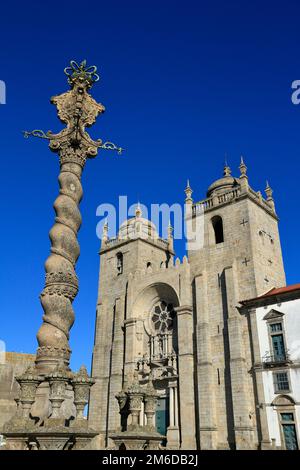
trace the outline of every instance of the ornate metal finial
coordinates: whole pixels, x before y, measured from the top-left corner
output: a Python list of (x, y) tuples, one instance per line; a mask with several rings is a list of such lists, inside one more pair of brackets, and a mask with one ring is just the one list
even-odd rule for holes
[(78, 65), (76, 61), (72, 60), (70, 62), (70, 66), (65, 68), (64, 72), (68, 77), (68, 82), (72, 88), (77, 80), (87, 82), (89, 87), (91, 87), (93, 83), (97, 82), (100, 78), (97, 73), (97, 66), (91, 66), (87, 67), (87, 62), (88, 61), (84, 60)]
[(96, 102), (88, 92), (92, 85), (99, 80), (99, 75), (96, 73), (97, 69), (95, 66), (87, 66), (85, 60), (79, 64), (72, 59), (69, 66), (63, 70), (68, 77), (68, 81), (71, 87), (70, 91), (51, 98), (51, 102), (56, 105), (59, 119), (68, 126), (57, 134), (36, 129), (32, 131), (23, 131), (25, 139), (30, 136), (42, 138), (48, 140), (50, 149), (55, 152), (59, 152), (61, 164), (70, 161), (75, 161), (83, 167), (87, 158), (91, 158), (96, 156), (99, 148), (107, 150), (116, 150), (118, 154), (122, 154), (123, 148), (116, 145), (112, 141), (107, 141), (103, 143), (101, 139), (92, 140), (85, 128), (91, 126), (95, 121), (98, 115), (104, 112), (106, 108), (101, 104)]

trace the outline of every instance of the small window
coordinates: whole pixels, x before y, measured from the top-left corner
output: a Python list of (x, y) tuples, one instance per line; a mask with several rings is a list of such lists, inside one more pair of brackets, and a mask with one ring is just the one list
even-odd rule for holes
[(224, 242), (223, 223), (222, 219), (220, 216), (216, 216), (211, 219), (211, 221), (214, 231), (215, 239), (215, 243), (217, 244), (222, 243)]
[(152, 266), (151, 262), (147, 262), (147, 268), (150, 268)]
[(272, 334), (273, 332), (282, 331), (282, 324), (280, 323), (273, 323), (275, 324), (270, 324), (270, 327)]
[(122, 274), (123, 272), (123, 255), (120, 251), (116, 256), (117, 260), (117, 271), (118, 275)]
[(294, 418), (293, 413), (281, 413), (281, 417), (282, 421), (294, 421)]
[(287, 372), (281, 372), (279, 373), (274, 373), (274, 388), (276, 393), (288, 392), (290, 389), (289, 383), (288, 374)]

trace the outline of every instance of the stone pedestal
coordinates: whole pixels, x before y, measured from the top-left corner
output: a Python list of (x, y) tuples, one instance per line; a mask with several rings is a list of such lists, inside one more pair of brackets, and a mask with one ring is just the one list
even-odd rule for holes
[[(88, 402), (89, 390), (93, 382), (89, 377), (85, 368), (83, 366), (76, 375), (65, 369), (64, 364), (55, 368), (53, 372), (46, 377), (36, 375), (34, 368), (29, 368), (23, 376), (16, 378), (21, 385), (20, 405), (14, 417), (4, 426), (5, 444), (2, 450), (59, 450), (82, 449), (87, 447), (91, 441), (97, 434), (89, 425), (87, 420), (83, 416), (83, 410)], [(41, 409), (49, 410), (46, 416), (37, 416), (33, 417), (31, 413), (37, 392), (37, 386), (40, 382), (43, 391), (47, 388), (43, 386), (48, 383), (49, 394), (42, 394), (43, 399), (49, 403)], [(71, 386), (73, 390), (73, 400), (76, 410), (74, 419), (70, 420), (63, 410), (62, 404), (71, 398), (67, 396)]]
[(150, 430), (144, 427), (140, 426), (136, 426), (135, 429), (131, 428), (130, 430), (124, 432), (114, 433), (110, 435), (110, 437), (114, 444), (113, 450), (156, 450), (161, 449), (161, 442), (165, 437), (160, 434), (154, 430)]
[(169, 426), (167, 429), (167, 448), (170, 449), (175, 449), (173, 450), (179, 449), (180, 441), (179, 428), (174, 426)]

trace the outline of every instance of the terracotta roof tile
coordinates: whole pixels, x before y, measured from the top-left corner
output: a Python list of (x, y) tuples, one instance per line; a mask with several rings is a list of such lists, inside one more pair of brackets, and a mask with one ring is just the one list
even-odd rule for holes
[(278, 288), (273, 288), (271, 289), (267, 292), (255, 298), (245, 300), (239, 303), (244, 304), (257, 300), (261, 300), (278, 295), (284, 294), (290, 292), (300, 291), (300, 283), (296, 283), (298, 284), (295, 284)]

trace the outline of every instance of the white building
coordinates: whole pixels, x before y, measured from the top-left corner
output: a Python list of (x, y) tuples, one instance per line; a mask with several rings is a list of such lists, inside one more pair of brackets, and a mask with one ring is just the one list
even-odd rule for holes
[(267, 446), (270, 441), (275, 448), (294, 450), (299, 449), (300, 440), (300, 283), (290, 286), (272, 289), (265, 294), (254, 299), (241, 302), (243, 307), (241, 311), (248, 316), (250, 340), (252, 346), (253, 368), (253, 378), (256, 385), (257, 403), (260, 420), (261, 441)]

